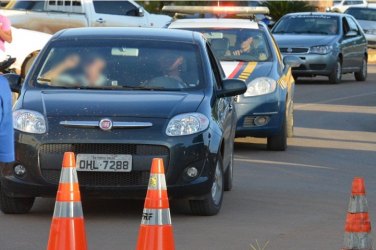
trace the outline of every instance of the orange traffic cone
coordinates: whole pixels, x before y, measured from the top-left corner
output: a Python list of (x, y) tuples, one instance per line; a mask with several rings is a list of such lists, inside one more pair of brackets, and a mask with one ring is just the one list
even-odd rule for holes
[(63, 161), (62, 168), (53, 217), (50, 232), (47, 250), (87, 250), (87, 245), (83, 214), (76, 169), (75, 156), (73, 152), (65, 152)]
[(171, 220), (170, 213), (165, 176), (163, 161), (163, 159), (158, 158), (154, 158), (152, 164), (148, 189), (145, 201), (144, 207), (136, 250), (171, 250), (175, 249), (174, 243), (173, 228), (171, 224)]
[(372, 241), (370, 237), (371, 227), (371, 223), (368, 214), (368, 209), (367, 200), (365, 194), (365, 188), (364, 179), (359, 177), (354, 177), (352, 184), (352, 193), (350, 199), (346, 220), (345, 227), (344, 246), (342, 250), (372, 250)]

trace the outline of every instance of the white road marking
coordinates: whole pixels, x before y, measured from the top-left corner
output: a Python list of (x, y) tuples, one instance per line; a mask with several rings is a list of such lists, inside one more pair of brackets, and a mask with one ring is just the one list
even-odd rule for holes
[(328, 167), (322, 166), (313, 165), (297, 163), (284, 162), (278, 161), (259, 160), (255, 160), (242, 158), (235, 158), (236, 161), (247, 162), (251, 163), (268, 164), (273, 165), (277, 165), (281, 167), (301, 167), (310, 168), (323, 169), (327, 169), (334, 170), (335, 168)]

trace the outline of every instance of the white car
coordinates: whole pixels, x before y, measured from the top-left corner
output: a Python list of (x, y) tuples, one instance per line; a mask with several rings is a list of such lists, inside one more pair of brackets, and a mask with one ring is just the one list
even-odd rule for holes
[(327, 11), (332, 12), (336, 12), (343, 13), (350, 7), (354, 6), (363, 7), (367, 6), (367, 0), (334, 0), (333, 2), (333, 6), (328, 8)]
[(376, 4), (371, 4), (366, 7), (352, 7), (348, 9), (345, 13), (353, 16), (358, 22), (364, 31), (368, 43), (368, 47), (372, 48), (376, 48)]
[(21, 71), (27, 71), (33, 61), (38, 53), (44, 46), (48, 42), (52, 35), (45, 33), (23, 29), (20, 29), (12, 27), (12, 36), (13, 38), (12, 43), (5, 43), (6, 54), (17, 59), (11, 67), (18, 73), (27, 73)]

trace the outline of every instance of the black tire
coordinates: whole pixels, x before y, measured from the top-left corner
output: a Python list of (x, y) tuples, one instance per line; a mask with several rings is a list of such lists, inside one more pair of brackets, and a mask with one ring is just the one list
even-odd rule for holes
[(356, 81), (366, 81), (368, 73), (367, 66), (367, 59), (365, 56), (362, 61), (362, 66), (360, 71), (358, 72), (354, 72), (354, 74)]
[(230, 157), (230, 161), (229, 165), (226, 170), (224, 176), (224, 191), (231, 191), (233, 186), (233, 173), (234, 157), (234, 153), (232, 152)]
[(267, 149), (273, 151), (285, 151), (287, 148), (287, 118), (286, 116), (287, 112), (285, 112), (285, 116), (284, 120), (282, 124), (281, 133), (277, 135), (273, 136), (267, 138)]
[[(202, 216), (210, 216), (215, 215), (220, 211), (222, 203), (223, 198), (224, 188), (223, 181), (224, 183), (223, 166), (223, 161), (221, 156), (219, 152), (216, 168), (214, 171), (215, 176), (218, 170), (219, 171), (222, 184), (219, 188), (220, 193), (216, 194), (218, 195), (217, 203), (214, 199), (212, 194), (213, 192), (213, 188), (211, 190), (202, 200), (190, 200), (189, 203), (190, 209), (192, 213), (192, 214)], [(213, 187), (215, 182), (217, 177), (213, 177)]]
[(294, 104), (292, 100), (291, 99), (289, 107), (287, 111), (287, 136), (288, 138), (292, 138), (294, 134)]
[(342, 76), (342, 63), (340, 59), (338, 57), (335, 68), (333, 70), (329, 76), (329, 82), (333, 84), (337, 84), (341, 82)]
[(1, 189), (0, 192), (0, 207), (1, 211), (5, 214), (23, 214), (28, 213), (31, 209), (33, 205), (35, 198), (36, 197), (16, 198), (7, 196)]

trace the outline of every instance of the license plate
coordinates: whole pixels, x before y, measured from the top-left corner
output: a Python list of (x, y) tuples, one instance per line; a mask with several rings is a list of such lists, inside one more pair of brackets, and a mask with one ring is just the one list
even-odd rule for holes
[(100, 172), (130, 172), (132, 169), (132, 155), (123, 155), (101, 154), (77, 154), (76, 167), (77, 171)]

